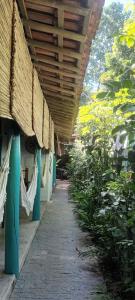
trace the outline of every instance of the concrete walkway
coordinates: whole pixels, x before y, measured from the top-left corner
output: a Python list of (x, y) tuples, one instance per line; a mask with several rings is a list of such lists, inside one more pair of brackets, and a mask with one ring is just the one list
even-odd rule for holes
[(73, 205), (68, 200), (68, 195), (67, 190), (68, 184), (65, 182), (59, 182), (53, 197), (53, 202), (48, 204), (47, 208), (35, 237), (33, 241), (28, 255), (26, 260), (11, 296), (10, 299), (15, 300), (15, 299), (22, 300), (32, 299), (53, 300), (89, 300), (93, 299), (93, 294), (97, 292), (97, 287), (101, 284), (102, 280), (101, 276), (89, 265), (87, 261), (82, 259), (78, 254), (82, 248), (87, 234), (81, 232), (73, 214)]

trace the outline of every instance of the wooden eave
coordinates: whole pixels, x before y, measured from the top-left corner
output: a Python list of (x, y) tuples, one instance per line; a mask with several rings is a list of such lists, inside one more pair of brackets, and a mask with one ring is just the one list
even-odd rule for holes
[(25, 32), (28, 45), (33, 63), (37, 69), (42, 89), (55, 125), (55, 132), (59, 135), (65, 138), (69, 138), (71, 134), (78, 109), (80, 96), (83, 84), (83, 80), (89, 56), (90, 48), (93, 39), (97, 30), (102, 10), (104, 4), (104, 0), (38, 0), (17, 0)]

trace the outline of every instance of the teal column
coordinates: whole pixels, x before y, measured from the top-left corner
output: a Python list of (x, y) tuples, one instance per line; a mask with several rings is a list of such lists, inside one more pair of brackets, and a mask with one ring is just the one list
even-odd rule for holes
[(16, 275), (16, 277), (19, 272), (19, 217), (20, 183), (21, 162), (20, 147), (20, 136), (19, 134), (17, 135), (12, 137), (12, 142), (10, 156), (10, 170), (8, 178), (7, 189), (7, 198), (5, 208), (5, 272), (8, 274), (14, 274)]
[(41, 149), (38, 149), (37, 152), (36, 156), (38, 169), (37, 187), (37, 190), (34, 202), (33, 213), (32, 219), (33, 221), (37, 221), (40, 220), (40, 201), (41, 185)]
[(2, 150), (2, 135), (0, 135), (0, 165), (1, 167), (1, 162)]
[(53, 186), (57, 185), (56, 184), (56, 157), (54, 153), (53, 160)]
[(55, 182), (55, 186), (56, 184), (56, 154), (55, 157), (55, 176), (54, 174)]

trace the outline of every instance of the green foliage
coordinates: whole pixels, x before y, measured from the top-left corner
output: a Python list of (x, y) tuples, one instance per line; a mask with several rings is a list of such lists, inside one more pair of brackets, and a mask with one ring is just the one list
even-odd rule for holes
[(119, 34), (123, 26), (124, 22), (127, 18), (129, 14), (129, 13), (124, 11), (123, 9), (123, 5), (119, 2), (117, 3), (115, 2), (113, 3), (107, 7), (105, 7), (102, 16), (98, 32), (97, 33), (95, 40), (93, 42), (90, 57), (89, 63), (87, 69), (86, 78), (85, 76), (86, 95), (91, 88), (94, 88), (99, 86), (99, 81), (100, 75), (104, 72), (105, 66), (105, 53), (111, 51), (111, 50), (113, 43), (114, 37)]
[(134, 17), (134, 7), (133, 5), (131, 17), (122, 25), (120, 34), (115, 37), (112, 49), (106, 56), (105, 72), (101, 75), (101, 81), (102, 87), (92, 98), (91, 104), (80, 107), (76, 131), (80, 138), (76, 142), (75, 146), (70, 153), (70, 162), (69, 169), (71, 184), (71, 193), (75, 203), (75, 209), (82, 229), (90, 231), (98, 248), (100, 258), (106, 271), (111, 272), (113, 278), (117, 283), (114, 296), (118, 296), (119, 299), (131, 300), (135, 298), (135, 81), (135, 68), (134, 64), (135, 58), (135, 54), (133, 44), (135, 38)]

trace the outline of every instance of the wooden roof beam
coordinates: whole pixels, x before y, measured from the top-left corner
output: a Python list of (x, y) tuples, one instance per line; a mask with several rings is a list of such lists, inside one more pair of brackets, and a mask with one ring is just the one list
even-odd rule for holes
[[(28, 23), (29, 18), (27, 12), (25, 5), (25, 4), (24, 0), (17, 0), (17, 3), (20, 11), (23, 18), (24, 19), (28, 20), (27, 21), (25, 25), (24, 25), (26, 33), (28, 38), (32, 39), (32, 35), (30, 27)], [(35, 55), (35, 60), (37, 61), (36, 57), (35, 48), (34, 50), (33, 45), (30, 45), (31, 52)]]
[(54, 106), (53, 104), (49, 103), (49, 107), (51, 111), (53, 110), (54, 112), (54, 109), (57, 113), (57, 111), (61, 111), (62, 115), (64, 113), (65, 114), (72, 117), (73, 115), (72, 111), (71, 110), (69, 111), (63, 110), (63, 108), (59, 106)]
[(73, 107), (71, 106), (68, 107), (67, 104), (65, 107), (64, 103), (61, 103), (54, 101), (54, 99), (51, 100), (51, 99), (48, 100), (47, 98), (47, 100), (48, 106), (53, 107), (62, 111), (66, 112), (68, 115), (68, 113), (72, 114), (73, 117)]
[[(39, 77), (44, 84), (46, 82), (42, 80), (47, 80), (50, 84), (57, 83), (59, 83), (60, 85), (61, 81), (61, 80), (57, 78), (53, 77), (50, 76), (50, 77), (43, 75), (42, 77), (42, 74), (39, 74)], [(66, 82), (63, 78), (62, 83), (64, 86), (68, 86), (73, 88), (76, 89), (78, 87), (77, 84), (67, 81)]]
[(78, 41), (83, 43), (84, 41), (85, 43), (86, 36), (78, 33), (75, 33), (71, 31), (66, 30), (59, 28), (56, 26), (52, 26), (44, 24), (39, 22), (33, 21), (27, 19), (23, 19), (24, 26), (28, 24), (32, 30), (35, 30), (41, 32), (54, 34), (63, 36), (65, 38), (69, 38), (67, 39)]
[[(57, 26), (58, 24), (58, 27), (63, 29), (64, 27), (64, 10), (60, 8), (58, 9), (57, 10), (58, 22)], [(58, 54), (59, 68), (62, 69), (63, 61), (63, 54)], [(61, 48), (63, 48), (63, 37), (62, 35), (58, 35), (58, 46)], [(60, 74), (59, 77), (61, 81), (60, 83), (60, 87), (63, 88), (62, 79), (63, 81), (63, 75)]]
[(75, 104), (70, 103), (70, 104), (64, 101), (59, 101), (53, 98), (48, 98), (47, 96), (47, 100), (46, 98), (48, 104), (52, 104), (56, 106), (57, 106), (57, 105), (63, 109), (68, 110), (66, 111), (71, 111), (72, 109), (72, 115), (73, 113), (73, 109), (75, 106)]
[(72, 117), (73, 115), (72, 111), (71, 110), (69, 111), (63, 110), (63, 108), (59, 106), (54, 106), (51, 102), (49, 105), (50, 110), (53, 109), (57, 111), (61, 111), (63, 114), (63, 112), (67, 114), (67, 115)]
[(65, 123), (61, 124), (61, 121), (57, 119), (55, 120), (55, 124), (57, 127), (58, 125), (60, 129), (61, 128), (62, 131), (66, 130), (70, 130), (68, 129), (72, 130), (72, 126), (71, 123), (69, 124), (66, 123), (65, 125)]
[[(59, 68), (63, 68), (77, 73), (79, 72), (79, 68), (77, 67), (75, 67), (69, 64), (60, 62), (50, 59), (48, 59), (44, 58), (44, 55), (37, 55), (38, 61), (51, 65), (61, 67)], [(31, 55), (32, 59), (36, 59), (35, 58), (32, 54), (32, 57)]]
[(67, 126), (63, 128), (61, 125), (61, 123), (57, 123), (59, 122), (55, 123), (55, 129), (59, 131), (60, 132), (64, 132), (70, 135), (69, 130), (72, 131), (72, 130), (71, 126)]
[(50, 89), (54, 92), (58, 92), (57, 91), (70, 95), (76, 96), (76, 92), (66, 89), (56, 86), (44, 83), (41, 82), (41, 87), (46, 88), (44, 89), (48, 88), (46, 89)]
[(77, 79), (81, 79), (81, 76), (79, 74), (71, 73), (64, 71), (62, 71), (58, 69), (48, 67), (45, 65), (41, 63), (37, 63), (35, 62), (34, 64), (35, 66), (40, 68), (42, 70), (54, 73), (63, 75), (65, 77), (69, 77), (75, 79), (73, 78)]
[[(69, 117), (66, 117), (66, 114), (63, 115), (63, 116), (57, 115), (57, 120), (59, 118), (60, 121), (62, 125), (62, 123), (64, 124), (64, 121), (67, 121), (69, 119)], [(70, 127), (70, 123), (67, 124), (67, 128), (69, 128)], [(53, 113), (56, 114), (56, 112), (54, 112), (52, 113), (52, 117), (53, 117)], [(55, 121), (55, 124), (56, 124), (56, 121)], [(66, 120), (65, 120), (66, 119)]]
[(54, 52), (60, 54), (58, 53), (65, 55), (65, 56), (69, 56), (75, 58), (79, 60), (81, 60), (81, 54), (79, 52), (73, 51), (67, 48), (62, 48), (55, 46), (54, 46), (49, 43), (35, 40), (27, 39), (27, 41), (28, 45), (32, 45), (32, 46), (47, 50)]
[(84, 6), (74, 5), (62, 4), (61, 1), (52, 0), (46, 1), (48, 0), (34, 0), (30, 1), (30, 0), (26, 2), (28, 2), (32, 4), (36, 4), (40, 6), (47, 6), (58, 9), (64, 9), (62, 10), (66, 11), (76, 14), (83, 16), (85, 16), (89, 15), (90, 11), (90, 9), (88, 8), (82, 7)]
[(53, 92), (46, 90), (43, 88), (44, 95), (51, 96), (49, 97), (54, 97), (55, 100), (55, 98), (58, 99), (56, 98), (62, 99), (62, 100), (67, 102), (70, 103), (76, 103), (76, 99), (70, 97), (64, 96), (66, 95), (57, 94), (54, 92)]

